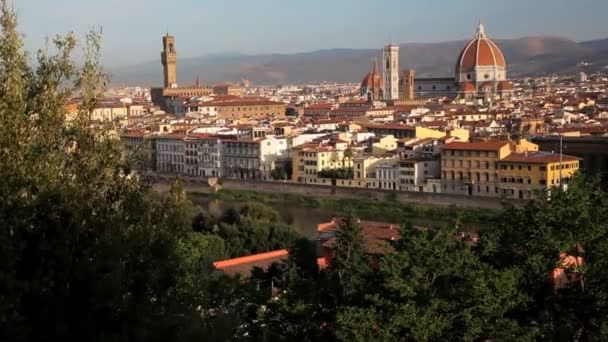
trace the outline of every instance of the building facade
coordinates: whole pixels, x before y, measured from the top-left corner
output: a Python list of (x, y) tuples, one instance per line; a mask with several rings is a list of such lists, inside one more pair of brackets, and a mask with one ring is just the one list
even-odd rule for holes
[(441, 176), (443, 189), (443, 193), (452, 193), (457, 194), (495, 197), (498, 193), (498, 162), (511, 153), (510, 146), (508, 141), (500, 141), (496, 142), (485, 142), (477, 143), (455, 142), (442, 146), (441, 161), (442, 172)]

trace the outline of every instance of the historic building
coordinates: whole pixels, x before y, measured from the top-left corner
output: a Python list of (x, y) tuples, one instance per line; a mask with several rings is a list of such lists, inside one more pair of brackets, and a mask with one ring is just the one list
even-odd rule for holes
[(373, 70), (365, 76), (361, 83), (360, 90), (361, 96), (365, 96), (368, 100), (372, 101), (376, 101), (384, 99), (384, 89), (385, 83), (383, 79), (378, 70), (377, 62), (374, 62)]
[[(424, 78), (416, 78), (415, 70), (411, 69), (405, 70), (399, 75), (399, 48), (391, 44), (382, 49), (385, 62), (384, 69), (384, 93), (380, 94), (384, 100), (401, 100), (412, 101), (417, 98), (446, 97), (468, 99), (466, 100), (478, 99), (509, 98), (512, 94), (513, 86), (507, 79), (507, 69), (505, 57), (497, 45), (487, 36), (483, 25), (479, 24), (475, 37), (463, 48), (455, 63), (454, 77)], [(392, 81), (397, 73), (397, 95), (395, 95)], [(370, 84), (368, 81), (369, 73), (363, 83)]]
[(212, 88), (202, 86), (197, 77), (195, 85), (182, 87), (178, 86), (176, 69), (177, 63), (177, 52), (175, 44), (175, 38), (167, 33), (163, 38), (163, 50), (161, 53), (161, 63), (163, 67), (163, 76), (164, 80), (163, 87), (151, 88), (151, 93), (152, 101), (166, 110), (175, 113), (175, 100), (182, 97), (188, 98), (209, 95), (213, 92)]
[(507, 81), (507, 71), (506, 62), (503, 54), (496, 44), (486, 36), (484, 27), (480, 22), (474, 39), (470, 41), (462, 51), (458, 58), (455, 70), (455, 78), (458, 85), (458, 96), (464, 98), (491, 98), (497, 96), (504, 97), (508, 97), (512, 91), (512, 87), (511, 83)]

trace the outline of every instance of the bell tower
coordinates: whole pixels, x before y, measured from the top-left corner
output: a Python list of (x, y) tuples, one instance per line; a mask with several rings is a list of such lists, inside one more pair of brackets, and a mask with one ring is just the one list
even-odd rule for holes
[(177, 88), (176, 69), (177, 55), (175, 47), (175, 38), (167, 33), (163, 38), (163, 50), (161, 53), (161, 62), (163, 66), (164, 86), (166, 88)]
[(414, 91), (415, 83), (415, 70), (413, 69), (407, 69), (404, 75), (405, 81), (405, 99), (410, 101), (415, 99), (415, 89)]
[(384, 78), (384, 100), (398, 100), (399, 96), (399, 46), (389, 44), (382, 49), (384, 62), (383, 64)]

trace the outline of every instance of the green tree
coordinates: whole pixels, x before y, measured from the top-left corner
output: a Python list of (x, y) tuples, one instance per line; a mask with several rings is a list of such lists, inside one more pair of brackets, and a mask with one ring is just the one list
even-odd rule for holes
[[(576, 175), (564, 191), (554, 188), (549, 192), (541, 192), (525, 206), (506, 208), (499, 225), (483, 242), (487, 251), (486, 259), (500, 269), (517, 267), (520, 271), (519, 286), (528, 297), (528, 305), (522, 308), (519, 314), (525, 324), (539, 326), (543, 337), (558, 340), (601, 340), (607, 338), (606, 322), (608, 318), (608, 291), (604, 284), (608, 280), (604, 269), (608, 252), (608, 196), (600, 189), (599, 181), (586, 179), (583, 175)], [(551, 276), (556, 268), (561, 266), (560, 253), (575, 258), (582, 258), (582, 263), (566, 269), (570, 279), (564, 288), (556, 291), (551, 281)]]
[(499, 271), (482, 262), (469, 242), (457, 238), (458, 225), (437, 230), (417, 230), (406, 225), (400, 231), (401, 238), (392, 244), (392, 248), (381, 258), (379, 272), (382, 279), (379, 285), (358, 293), (365, 298), (361, 304), (341, 307), (338, 316), (338, 337), (342, 340), (367, 341), (391, 341), (398, 337), (410, 341), (461, 340), (529, 340), (534, 332), (523, 329), (508, 314), (526, 298), (519, 294), (517, 286), (517, 271), (512, 269)]
[(336, 231), (335, 244), (333, 248), (334, 254), (331, 264), (331, 271), (337, 283), (337, 299), (338, 303), (343, 304), (356, 300), (357, 296), (366, 286), (366, 281), (365, 276), (370, 270), (371, 260), (368, 253), (365, 237), (358, 218), (350, 210), (340, 223)]
[(288, 178), (286, 171), (283, 167), (276, 167), (271, 173), (271, 177), (276, 180), (284, 180)]
[[(180, 328), (195, 321), (182, 319), (195, 316), (198, 303), (190, 301), (191, 296), (179, 296), (182, 275), (176, 244), (190, 229), (189, 204), (179, 183), (173, 186), (171, 193), (159, 199), (149, 195), (149, 188), (131, 172), (132, 166), (118, 142), (102, 127), (92, 127), (87, 120), (107, 81), (99, 62), (100, 36), (92, 31), (83, 44), (85, 62), (79, 67), (70, 59), (77, 42), (72, 34), (52, 39), (50, 45), (38, 52), (35, 70), (29, 67), (17, 26), (16, 16), (6, 1), (0, 1), (0, 156), (0, 247), (0, 339), (8, 341), (55, 340), (116, 340), (133, 341), (175, 340)], [(64, 122), (66, 99), (77, 94), (82, 100), (78, 118), (67, 126)]]

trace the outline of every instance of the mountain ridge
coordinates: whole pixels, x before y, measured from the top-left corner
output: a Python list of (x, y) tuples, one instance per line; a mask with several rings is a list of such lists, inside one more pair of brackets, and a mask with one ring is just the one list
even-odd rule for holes
[[(374, 58), (380, 59), (380, 49), (334, 48), (287, 54), (280, 53), (260, 54), (217, 54), (179, 59), (177, 67), (179, 84), (192, 84), (198, 75), (205, 84), (212, 84), (226, 81), (237, 82), (244, 78), (258, 84), (305, 83), (319, 81), (357, 82), (371, 69)], [(507, 59), (509, 76), (532, 76), (556, 73), (565, 74), (581, 71), (593, 72), (608, 64), (608, 38), (582, 42), (576, 42), (567, 38), (555, 36), (530, 36), (512, 39), (495, 39)], [(443, 77), (452, 75), (457, 58), (461, 50), (468, 42), (467, 40), (453, 40), (444, 42), (428, 43), (408, 43), (400, 44), (400, 69), (415, 68), (419, 77)], [(114, 84), (157, 86), (162, 82), (162, 67), (159, 60), (141, 63), (129, 66), (110, 69)], [(581, 66), (583, 60), (591, 65)]]

